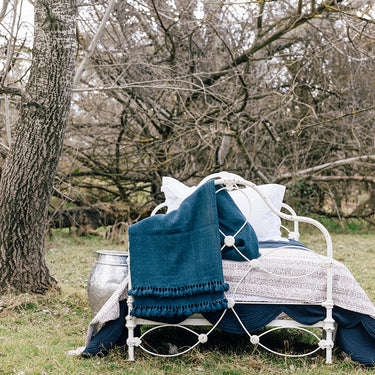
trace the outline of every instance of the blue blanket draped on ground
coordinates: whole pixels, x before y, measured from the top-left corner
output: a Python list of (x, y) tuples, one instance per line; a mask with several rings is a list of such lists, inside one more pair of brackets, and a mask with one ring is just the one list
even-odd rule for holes
[[(214, 181), (209, 181), (184, 200), (178, 209), (164, 215), (156, 215), (143, 220), (129, 227), (129, 246), (132, 287), (129, 292), (135, 299), (131, 315), (161, 321), (176, 322), (175, 318), (182, 320), (192, 314), (222, 310), (228, 307), (223, 292), (228, 290), (228, 284), (224, 283), (221, 248), (223, 239), (220, 235), (219, 226), (225, 227), (226, 235), (234, 236), (246, 220), (227, 192), (215, 186)], [(258, 241), (251, 226), (247, 223), (237, 236), (235, 245), (251, 259), (259, 256)], [(225, 247), (225, 257), (230, 259), (238, 256), (234, 247)]]

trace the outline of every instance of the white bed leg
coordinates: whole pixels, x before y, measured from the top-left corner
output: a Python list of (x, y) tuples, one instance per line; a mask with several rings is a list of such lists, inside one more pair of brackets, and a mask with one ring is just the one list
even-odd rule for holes
[(128, 296), (127, 302), (128, 308), (128, 314), (126, 318), (126, 325), (128, 332), (127, 347), (128, 345), (128, 359), (129, 361), (133, 361), (135, 360), (134, 355), (134, 330), (136, 326), (136, 324), (130, 314), (130, 312), (132, 309), (133, 302), (133, 298), (132, 296)]
[(326, 363), (331, 365), (332, 361), (332, 350), (334, 346), (334, 342), (333, 340), (335, 328), (335, 322), (332, 315), (333, 306), (333, 302), (326, 302), (323, 304), (326, 308), (326, 317), (323, 322), (323, 328), (325, 332), (326, 336), (324, 341), (323, 339), (321, 343), (320, 346), (326, 350)]

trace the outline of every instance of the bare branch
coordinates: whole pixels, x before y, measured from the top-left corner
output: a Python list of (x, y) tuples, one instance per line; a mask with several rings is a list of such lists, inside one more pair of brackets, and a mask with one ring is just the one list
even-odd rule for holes
[(311, 13), (302, 15), (297, 14), (289, 19), (291, 20), (278, 30), (268, 37), (260, 41), (253, 46), (248, 50), (236, 58), (233, 65), (228, 65), (220, 69), (220, 72), (213, 74), (207, 79), (204, 81), (205, 85), (210, 85), (216, 81), (228, 72), (233, 66), (237, 66), (244, 63), (248, 61), (253, 54), (269, 45), (274, 41), (280, 39), (284, 35), (294, 29), (295, 29), (329, 9), (331, 4), (335, 4), (340, 2), (343, 0), (332, 0), (327, 4), (324, 3), (316, 9), (315, 13)]
[(346, 165), (361, 161), (362, 162), (370, 162), (375, 161), (375, 155), (362, 155), (364, 156), (359, 156), (341, 160), (338, 160), (309, 168), (304, 170), (297, 171), (296, 173), (285, 173), (276, 179), (277, 182), (287, 179), (295, 177), (299, 177), (313, 174), (325, 170), (334, 168), (338, 166)]
[(85, 55), (76, 71), (74, 79), (74, 86), (78, 85), (81, 79), (82, 74), (85, 68), (94, 52), (98, 42), (102, 35), (105, 30), (105, 26), (112, 12), (116, 2), (116, 0), (111, 0), (108, 6), (100, 24), (93, 38), (90, 43), (89, 47)]
[(0, 11), (0, 22), (2, 22), (7, 10), (7, 8), (9, 4), (10, 0), (3, 0), (2, 3), (2, 7)]
[(370, 111), (375, 109), (375, 105), (370, 107), (365, 108), (358, 110), (352, 110), (352, 111), (329, 119), (314, 123), (309, 125), (301, 126), (301, 122), (295, 131), (291, 132), (294, 134), (295, 133), (299, 134), (303, 131), (307, 129), (321, 125), (326, 123), (333, 122), (340, 120), (346, 117), (353, 116), (365, 112)]
[(0, 94), (4, 94), (14, 96), (18, 96), (22, 98), (26, 98), (26, 94), (24, 90), (17, 88), (1, 85), (0, 86)]

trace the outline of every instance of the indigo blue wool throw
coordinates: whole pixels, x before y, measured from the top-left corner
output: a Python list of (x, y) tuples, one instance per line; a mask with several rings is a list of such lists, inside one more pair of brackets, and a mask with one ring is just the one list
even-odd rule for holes
[[(219, 222), (220, 234), (220, 241), (222, 248), (222, 259), (237, 261), (242, 261), (254, 259), (260, 256), (258, 239), (252, 226), (248, 222), (227, 191), (218, 185), (216, 194), (217, 198), (217, 210)], [(232, 246), (232, 241), (234, 242)]]
[[(132, 287), (129, 291), (129, 295), (135, 296), (131, 315), (159, 321), (168, 321), (172, 322), (181, 321), (194, 313), (212, 312), (227, 309), (227, 303), (223, 293), (229, 289), (228, 284), (224, 283), (222, 266), (221, 241), (219, 226), (219, 211), (232, 213), (220, 219), (226, 222), (225, 231), (238, 232), (238, 222), (244, 223), (245, 219), (228, 193), (223, 190), (215, 193), (221, 187), (216, 187), (214, 181), (209, 181), (196, 190), (182, 202), (179, 208), (167, 214), (160, 214), (145, 219), (129, 227), (129, 246), (131, 277)], [(251, 253), (246, 255), (251, 258), (259, 256), (257, 240), (255, 249), (253, 236), (250, 241), (241, 241), (250, 244), (251, 249), (240, 248)], [(248, 226), (240, 231), (242, 235), (246, 234), (253, 234), (252, 227)], [(234, 224), (236, 228), (231, 229), (228, 222), (232, 221), (233, 213), (237, 218)], [(240, 221), (237, 215), (241, 215)]]

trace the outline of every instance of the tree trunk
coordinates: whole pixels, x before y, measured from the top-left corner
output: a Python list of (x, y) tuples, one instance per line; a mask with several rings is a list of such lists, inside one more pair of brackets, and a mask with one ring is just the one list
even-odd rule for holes
[(41, 0), (35, 2), (35, 26), (33, 56), (30, 76), (20, 108), (19, 118), (17, 122), (13, 143), (5, 163), (0, 183), (0, 290), (16, 290), (22, 292), (44, 293), (56, 283), (50, 274), (45, 261), (45, 249), (44, 245), (48, 206), (58, 161), (62, 150), (65, 129), (70, 109), (71, 93), (75, 61), (75, 49), (76, 11), (75, 0)]

